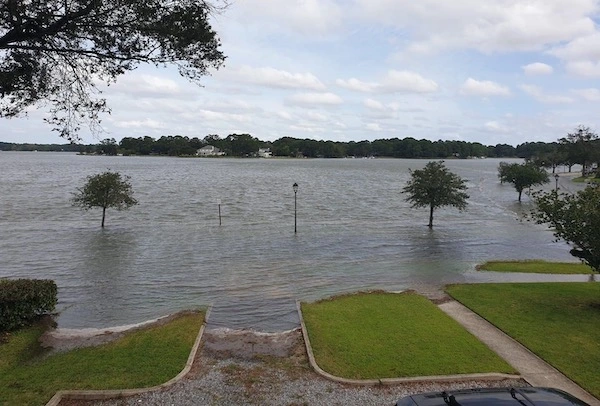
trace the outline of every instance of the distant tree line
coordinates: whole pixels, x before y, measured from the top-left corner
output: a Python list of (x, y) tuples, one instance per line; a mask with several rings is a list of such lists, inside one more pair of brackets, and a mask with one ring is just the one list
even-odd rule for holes
[(319, 158), (370, 157), (419, 158), (438, 159), (480, 157), (523, 158), (540, 166), (554, 169), (559, 165), (571, 167), (576, 163), (587, 167), (598, 160), (600, 146), (597, 135), (588, 128), (580, 126), (574, 132), (555, 142), (525, 142), (515, 147), (507, 144), (499, 144), (488, 146), (475, 142), (442, 140), (434, 141), (409, 137), (402, 139), (398, 138), (343, 142), (284, 137), (272, 142), (263, 141), (249, 134), (231, 134), (223, 138), (216, 134), (211, 134), (202, 138), (177, 135), (162, 136), (157, 139), (148, 136), (135, 138), (126, 136), (119, 143), (114, 138), (101, 140), (97, 145), (66, 144), (62, 145), (17, 144), (0, 143), (0, 150), (70, 151), (108, 155), (145, 155), (194, 156), (197, 150), (208, 145), (219, 148), (226, 156), (239, 157), (254, 157), (260, 148), (270, 148), (273, 156)]

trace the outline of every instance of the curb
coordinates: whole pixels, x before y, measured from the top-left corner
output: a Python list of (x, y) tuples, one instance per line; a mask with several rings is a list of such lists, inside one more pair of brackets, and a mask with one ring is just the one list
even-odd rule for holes
[(425, 376), (401, 378), (387, 378), (360, 380), (343, 378), (332, 375), (320, 368), (315, 359), (306, 327), (303, 318), (300, 301), (296, 301), (297, 309), (300, 321), (302, 332), (309, 361), (311, 366), (316, 373), (329, 380), (336, 382), (345, 384), (370, 386), (381, 385), (393, 385), (407, 383), (430, 382), (452, 382), (468, 380), (484, 380), (493, 381), (507, 379), (523, 379), (521, 375), (516, 375), (497, 373), (464, 374), (437, 376)]
[(151, 387), (132, 389), (102, 390), (61, 390), (56, 393), (45, 406), (58, 406), (61, 401), (66, 399), (81, 400), (99, 400), (113, 398), (120, 398), (147, 393), (163, 389), (171, 386), (185, 377), (190, 370), (192, 366), (200, 345), (205, 328), (209, 318), (212, 307), (210, 305), (205, 314), (204, 321), (201, 326), (195, 341), (189, 355), (185, 366), (179, 374), (165, 383)]

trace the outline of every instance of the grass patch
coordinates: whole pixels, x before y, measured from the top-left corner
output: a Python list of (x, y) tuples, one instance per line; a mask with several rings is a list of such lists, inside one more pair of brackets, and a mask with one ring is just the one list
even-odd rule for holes
[(549, 274), (593, 274), (593, 270), (587, 265), (579, 263), (552, 262), (548, 262), (541, 260), (527, 260), (525, 261), (489, 261), (477, 266), (477, 270), (485, 271), (504, 272), (534, 273)]
[(600, 283), (544, 283), (490, 284), (460, 285), (449, 286), (447, 290), (450, 295), (464, 304), (517, 340), (595, 396), (600, 398), (600, 344), (598, 340), (600, 333)]
[(573, 182), (580, 183), (585, 183), (589, 182), (596, 183), (600, 183), (600, 178), (599, 178), (595, 176), (586, 177), (580, 176), (582, 177), (577, 177), (572, 179)]
[(96, 347), (81, 348), (64, 353), (43, 357), (38, 356), (41, 352), (38, 340), (45, 329), (41, 326), (34, 326), (12, 333), (6, 342), (0, 345), (0, 404), (13, 405), (43, 405), (60, 389), (119, 389), (145, 387), (161, 384), (176, 376), (184, 367), (204, 317), (204, 313), (185, 313), (162, 325), (156, 325), (135, 331), (116, 341)]
[(424, 297), (411, 293), (398, 294), (386, 293), (369, 293), (343, 296), (310, 304), (302, 303), (302, 311), (316, 360), (320, 367), (333, 375), (355, 379), (368, 379), (489, 372), (513, 373), (514, 369)]

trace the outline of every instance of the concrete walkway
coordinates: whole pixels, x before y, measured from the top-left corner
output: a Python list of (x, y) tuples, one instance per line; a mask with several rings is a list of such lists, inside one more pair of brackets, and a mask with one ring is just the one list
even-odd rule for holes
[(449, 301), (439, 305), (439, 308), (458, 322), (481, 341), (505, 360), (519, 372), (523, 378), (533, 386), (557, 388), (567, 392), (588, 403), (593, 406), (600, 406), (600, 401), (534, 354), (529, 350), (484, 319), (457, 301)]

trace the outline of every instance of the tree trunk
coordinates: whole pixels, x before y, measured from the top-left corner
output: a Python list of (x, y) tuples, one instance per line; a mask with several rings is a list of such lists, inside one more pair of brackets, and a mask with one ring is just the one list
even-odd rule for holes
[(430, 205), (430, 209), (429, 222), (428, 227), (431, 228), (432, 228), (433, 216), (434, 209), (433, 205)]
[(517, 191), (519, 192), (518, 201), (521, 202), (522, 190)]
[(105, 217), (106, 207), (103, 207), (102, 219), (101, 226), (103, 229), (104, 227), (105, 221)]

